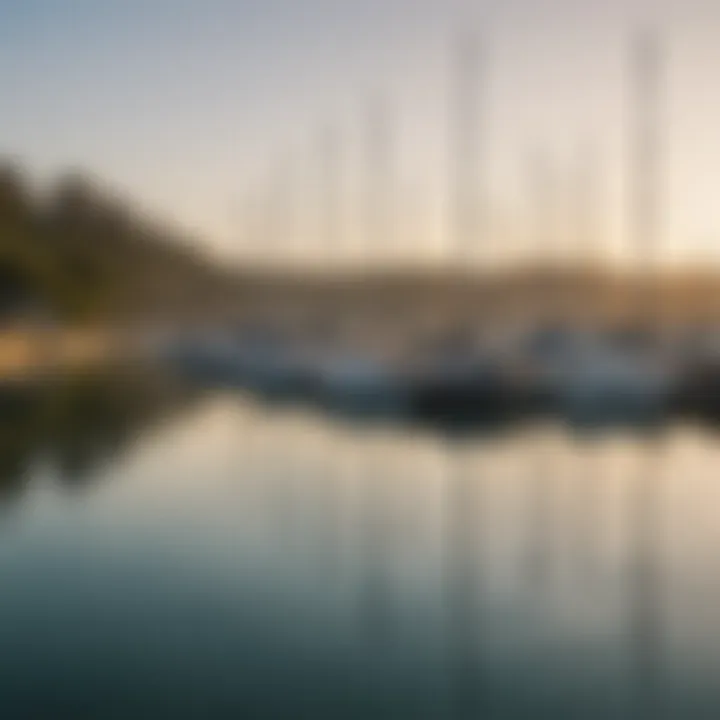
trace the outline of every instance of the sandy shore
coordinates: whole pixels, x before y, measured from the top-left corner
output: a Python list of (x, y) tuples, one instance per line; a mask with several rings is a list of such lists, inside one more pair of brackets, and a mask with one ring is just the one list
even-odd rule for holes
[(121, 338), (114, 332), (92, 328), (67, 328), (57, 329), (14, 328), (0, 330), (0, 381), (42, 372), (48, 372), (57, 369), (76, 368), (112, 359), (121, 347)]

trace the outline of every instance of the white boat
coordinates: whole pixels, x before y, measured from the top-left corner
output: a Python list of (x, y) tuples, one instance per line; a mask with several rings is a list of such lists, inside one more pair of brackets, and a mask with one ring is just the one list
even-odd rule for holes
[(654, 349), (618, 347), (605, 342), (599, 337), (589, 337), (565, 347), (543, 367), (543, 382), (562, 413), (575, 420), (631, 420), (656, 418), (668, 407), (677, 384), (677, 374), (673, 365)]
[(384, 362), (369, 356), (342, 352), (329, 354), (319, 361), (317, 386), (320, 402), (333, 408), (349, 412), (398, 413), (404, 412), (407, 406), (407, 387), (402, 373), (388, 362)]
[(286, 396), (309, 392), (314, 380), (314, 367), (308, 354), (288, 342), (283, 342), (278, 339), (237, 337), (228, 332), (213, 332), (186, 339), (175, 353), (175, 359), (192, 375), (217, 382), (228, 383), (267, 395)]

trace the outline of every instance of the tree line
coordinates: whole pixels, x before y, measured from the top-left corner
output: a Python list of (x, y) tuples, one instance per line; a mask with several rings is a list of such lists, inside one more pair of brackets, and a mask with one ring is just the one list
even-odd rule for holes
[(31, 317), (48, 317), (58, 320), (95, 319), (187, 310), (222, 294), (232, 293), (235, 283), (229, 272), (211, 263), (186, 236), (165, 224), (150, 217), (93, 178), (81, 172), (68, 172), (41, 187), (32, 183), (21, 167), (11, 161), (0, 161), (0, 318)]

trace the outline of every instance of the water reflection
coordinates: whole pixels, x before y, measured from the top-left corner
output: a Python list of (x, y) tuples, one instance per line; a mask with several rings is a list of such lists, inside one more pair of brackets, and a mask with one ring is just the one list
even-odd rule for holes
[[(8, 655), (0, 658), (0, 697), (13, 697), (24, 708), (58, 717), (87, 689), (83, 673), (92, 668), (100, 686), (117, 692), (95, 698), (95, 708), (111, 702), (115, 715), (164, 717), (523, 718), (710, 718), (720, 712), (717, 666), (719, 589), (713, 571), (720, 538), (712, 506), (720, 497), (711, 477), (719, 455), (715, 438), (689, 426), (669, 427), (649, 437), (620, 431), (588, 436), (549, 423), (508, 429), (493, 436), (450, 438), (425, 430), (342, 424), (318, 414), (264, 407), (239, 394), (188, 395), (175, 386), (137, 374), (119, 381), (105, 376), (69, 378), (50, 386), (7, 389), (2, 405), (3, 467), (22, 469), (4, 474), (4, 487), (31, 487), (40, 457), (67, 488), (80, 473), (87, 483), (114, 467), (113, 480), (69, 508), (57, 502), (40, 518), (29, 515), (12, 531), (33, 541), (6, 543), (0, 553), (0, 583), (9, 588), (7, 617), (0, 616), (0, 637)], [(19, 668), (45, 679), (57, 654), (32, 652), (44, 642), (32, 634), (35, 625), (78, 642), (60, 695), (19, 696), (2, 677), (18, 678)], [(50, 615), (29, 599), (39, 594), (57, 598)], [(104, 637), (102, 647), (87, 643), (89, 631)], [(104, 669), (99, 657), (113, 657), (116, 670)], [(47, 568), (63, 566), (62, 578)], [(160, 677), (159, 686), (139, 678)]]
[(481, 590), (481, 560), (478, 556), (481, 547), (479, 531), (482, 527), (482, 517), (480, 513), (480, 478), (475, 465), (465, 455), (464, 448), (449, 449), (447, 471), (447, 500), (446, 531), (447, 555), (446, 559), (447, 585), (446, 609), (448, 620), (448, 664), (451, 693), (450, 715), (455, 718), (470, 717), (482, 717), (487, 710), (482, 674), (480, 652), (482, 645), (482, 619), (480, 615), (479, 601)]
[(662, 444), (651, 443), (641, 448), (636, 481), (629, 500), (631, 540), (628, 587), (630, 624), (629, 634), (632, 644), (632, 658), (635, 693), (635, 714), (639, 717), (662, 717), (664, 713), (662, 698), (662, 603), (663, 596), (662, 577), (662, 521), (663, 459), (664, 449)]
[(62, 375), (0, 386), (0, 492), (8, 498), (21, 491), (34, 463), (42, 461), (54, 468), (57, 478), (68, 485), (89, 481), (100, 466), (108, 464), (133, 446), (134, 441), (155, 424), (172, 415), (188, 404), (197, 393), (150, 368), (104, 368), (97, 371)]

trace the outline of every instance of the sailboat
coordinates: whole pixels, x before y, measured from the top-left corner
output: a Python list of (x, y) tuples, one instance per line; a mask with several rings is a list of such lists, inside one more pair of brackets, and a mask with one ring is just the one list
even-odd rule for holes
[(354, 414), (401, 414), (406, 411), (408, 399), (407, 387), (403, 374), (388, 361), (371, 355), (340, 351), (336, 351), (326, 356), (319, 362), (317, 387), (320, 402), (328, 408)]
[(615, 342), (598, 334), (578, 333), (574, 340), (559, 348), (555, 356), (547, 359), (542, 376), (549, 395), (559, 412), (570, 420), (581, 422), (607, 422), (639, 421), (657, 419), (669, 408), (678, 383), (677, 367), (654, 346), (639, 347)]

